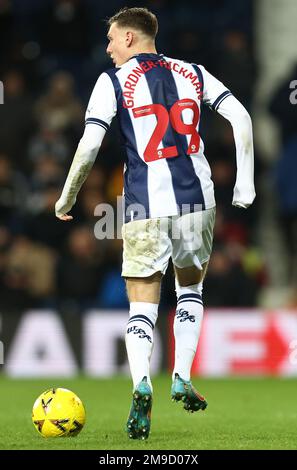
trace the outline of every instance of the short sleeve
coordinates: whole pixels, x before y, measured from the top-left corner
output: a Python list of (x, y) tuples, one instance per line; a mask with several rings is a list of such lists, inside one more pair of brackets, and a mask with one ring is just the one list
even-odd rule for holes
[(231, 91), (227, 89), (225, 85), (208, 72), (203, 66), (199, 65), (198, 67), (202, 75), (203, 81), (203, 102), (216, 112), (220, 105), (225, 98), (232, 95)]
[(117, 111), (117, 105), (114, 88), (111, 80), (107, 73), (103, 72), (99, 77), (95, 85), (89, 101), (85, 116), (85, 125), (94, 124), (102, 127), (106, 130), (108, 130), (112, 120), (115, 115)]

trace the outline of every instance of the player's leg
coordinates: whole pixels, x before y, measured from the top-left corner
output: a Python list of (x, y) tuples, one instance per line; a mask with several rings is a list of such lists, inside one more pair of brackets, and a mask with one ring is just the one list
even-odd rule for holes
[(196, 266), (188, 267), (183, 269), (175, 267), (176, 281), (176, 289), (178, 301), (174, 323), (175, 349), (175, 357), (174, 368), (172, 376), (173, 381), (171, 392), (172, 399), (175, 401), (183, 400), (185, 409), (192, 412), (205, 409), (207, 405), (205, 398), (199, 394), (192, 384), (190, 374), (193, 361), (198, 344), (203, 317), (202, 288), (203, 279), (205, 275), (208, 263), (204, 263), (201, 272)]
[(162, 275), (166, 270), (171, 252), (171, 243), (167, 236), (161, 237), (159, 219), (150, 219), (131, 222), (123, 227), (123, 237), (124, 245), (122, 274), (125, 278), (130, 307), (129, 319), (125, 338), (128, 358), (133, 382), (133, 398), (127, 424), (127, 430), (129, 438), (147, 438), (150, 430), (150, 416), (152, 404), (152, 385), (150, 377), (150, 360), (153, 347), (153, 333), (158, 313), (158, 307), (160, 295), (160, 287)]
[[(202, 286), (206, 272), (212, 245), (212, 238), (215, 212), (211, 210), (199, 213), (191, 214), (187, 216), (191, 223), (183, 234), (186, 244), (181, 240), (174, 241), (173, 254), (173, 258), (176, 281), (177, 307), (174, 322), (175, 350), (175, 360), (173, 374), (173, 379), (172, 396), (174, 400), (181, 400), (185, 401), (184, 408), (190, 411), (195, 411), (206, 408), (207, 404), (205, 400), (193, 387), (190, 381), (191, 368), (197, 348), (200, 334), (203, 316)], [(198, 246), (196, 239), (191, 243), (188, 229), (198, 231)]]
[(202, 286), (208, 263), (206, 263), (202, 266), (202, 270), (198, 270), (196, 266), (184, 268), (178, 268), (175, 266), (177, 305), (174, 323), (175, 349), (175, 360), (173, 374), (173, 378), (177, 372), (184, 380), (190, 380), (191, 368), (196, 351), (199, 339), (203, 317)]
[(157, 318), (160, 293), (160, 286), (162, 274), (158, 272), (146, 278), (126, 278), (126, 282), (127, 292), (130, 304), (129, 320), (128, 322), (125, 340), (130, 369), (133, 382), (133, 397), (127, 423), (127, 428), (128, 436), (133, 439), (146, 439), (150, 431), (152, 402), (152, 392), (153, 390), (150, 375), (150, 360), (153, 347), (153, 331)]
[(160, 271), (154, 274), (145, 278), (126, 278), (126, 286), (130, 305), (129, 318), (126, 334), (126, 345), (128, 357), (134, 389), (144, 376), (147, 377), (148, 384), (152, 387), (150, 376), (150, 361), (153, 345), (153, 332), (156, 322), (158, 314), (158, 307), (160, 295), (160, 287), (162, 275)]

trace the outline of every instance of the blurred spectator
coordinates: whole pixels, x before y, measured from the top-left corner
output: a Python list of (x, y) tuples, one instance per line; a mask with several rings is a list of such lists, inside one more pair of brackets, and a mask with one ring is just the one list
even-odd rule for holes
[(102, 308), (129, 308), (129, 304), (124, 280), (121, 276), (122, 252), (122, 239), (116, 239), (110, 240), (107, 251), (108, 261), (108, 268), (105, 273), (101, 287), (97, 298), (99, 306)]
[(290, 82), (297, 79), (297, 62), (293, 69), (277, 88), (271, 98), (269, 105), (269, 109), (271, 113), (276, 119), (280, 127), (282, 140), (283, 144), (286, 144), (290, 138), (297, 134), (297, 105), (292, 104), (290, 101), (290, 95), (293, 91), (290, 87)]
[(77, 55), (78, 54), (82, 56), (88, 52), (88, 8), (88, 4), (82, 0), (54, 0), (44, 7), (41, 23), (41, 41), (42, 47), (45, 53), (63, 54), (66, 61), (69, 54)]
[(0, 223), (8, 226), (12, 228), (17, 217), (21, 215), (25, 211), (28, 192), (28, 186), (25, 178), (21, 173), (14, 170), (8, 156), (0, 153)]
[[(228, 159), (228, 154), (225, 152), (223, 152), (224, 157), (218, 158), (213, 162), (212, 167), (212, 178), (215, 185), (215, 189), (216, 199), (220, 205), (228, 207), (232, 201), (233, 195), (233, 190), (235, 179), (235, 174), (234, 163), (232, 159)], [(220, 146), (218, 149), (222, 148)]]
[(293, 285), (297, 283), (297, 186), (296, 182), (297, 168), (297, 132), (285, 145), (279, 160), (276, 166), (276, 185), (278, 196), (279, 207), (280, 225), (284, 239), (284, 245), (289, 261), (289, 278)]
[[(203, 45), (203, 41), (201, 38), (201, 34), (196, 27), (194, 28), (184, 28), (172, 31), (172, 45), (173, 49), (170, 55), (191, 62), (202, 64), (206, 65), (205, 60), (205, 54)], [(166, 50), (166, 54), (169, 54)]]
[(96, 190), (103, 191), (105, 184), (105, 176), (104, 171), (99, 164), (95, 164), (91, 170), (86, 181), (85, 182), (82, 191), (87, 190)]
[(33, 173), (31, 179), (31, 188), (35, 191), (42, 191), (50, 186), (59, 187), (62, 183), (64, 179), (64, 171), (63, 167), (59, 164), (54, 156), (50, 154), (42, 154), (36, 162), (34, 166)]
[[(32, 213), (28, 215), (25, 224), (25, 233), (33, 240), (56, 249), (61, 249), (70, 230), (73, 229), (73, 225), (67, 224), (57, 221), (54, 215), (54, 209), (55, 203), (60, 194), (60, 189), (55, 186), (48, 185), (50, 186), (43, 191), (37, 194), (35, 206), (32, 200), (30, 201)], [(33, 211), (35, 208), (35, 214)]]
[(64, 169), (58, 162), (54, 156), (45, 154), (40, 156), (34, 165), (32, 172), (32, 175), (29, 180), (31, 192), (28, 199), (27, 210), (28, 208), (28, 220), (32, 217), (44, 211), (47, 201), (46, 193), (48, 189), (53, 189), (55, 195), (64, 180)]
[(32, 100), (26, 89), (24, 78), (21, 73), (16, 70), (11, 70), (5, 74), (3, 79), (4, 91), (4, 104), (0, 104), (0, 137), (1, 149), (8, 153), (17, 162), (19, 167), (23, 166), (24, 158), (26, 154), (26, 147), (29, 137), (33, 130), (32, 109)]
[(204, 300), (209, 307), (235, 307), (254, 306), (257, 301), (257, 297), (258, 287), (255, 281), (247, 275), (239, 262), (230, 259), (230, 253), (228, 254), (224, 248), (216, 248), (213, 251), (208, 270), (207, 277), (204, 288)]
[(74, 81), (71, 75), (62, 71), (53, 75), (50, 81), (48, 92), (36, 102), (35, 109), (36, 118), (40, 125), (60, 132), (69, 133), (72, 139), (76, 139), (77, 134), (80, 133), (83, 125), (83, 114), (84, 114), (82, 105), (74, 93)]
[(105, 196), (101, 189), (87, 189), (83, 191), (81, 195), (79, 200), (80, 218), (84, 223), (91, 223), (89, 224), (95, 223), (95, 216), (94, 214), (95, 208), (99, 205), (97, 204), (106, 203)]
[(236, 30), (224, 32), (223, 41), (223, 49), (218, 56), (216, 63), (217, 76), (220, 77), (226, 86), (231, 89), (235, 97), (239, 99), (240, 102), (244, 103), (245, 107), (250, 110), (252, 98), (253, 87), (253, 83), (255, 80), (255, 66), (247, 37), (242, 31)]
[(42, 156), (45, 154), (53, 155), (59, 163), (65, 163), (69, 158), (72, 151), (72, 146), (68, 142), (64, 135), (58, 132), (54, 127), (45, 126), (41, 126), (37, 134), (34, 135), (29, 143), (28, 148), (28, 154), (29, 158), (32, 162), (36, 162)]
[(245, 250), (242, 256), (241, 264), (244, 270), (250, 277), (254, 279), (257, 285), (258, 291), (262, 287), (268, 286), (269, 278), (267, 268), (264, 258), (260, 251), (257, 247), (253, 246), (248, 246)]
[(16, 309), (22, 309), (39, 306), (40, 307), (46, 306), (46, 301), (51, 298), (54, 292), (54, 275), (55, 257), (53, 252), (48, 248), (39, 244), (34, 243), (24, 236), (19, 236), (12, 242), (7, 255), (5, 270), (2, 279), (4, 290), (1, 296), (1, 303), (3, 308)]
[(99, 165), (95, 165), (92, 169), (86, 181), (83, 186), (77, 202), (77, 207), (72, 211), (77, 214), (77, 217), (81, 223), (92, 225), (96, 223), (94, 212), (98, 204), (105, 203), (107, 202), (107, 198), (105, 192), (105, 175), (103, 170)]
[[(13, 41), (13, 23), (12, 0), (0, 0), (0, 56), (3, 64), (7, 64), (10, 59), (11, 48)], [(1, 63), (0, 65), (0, 72), (1, 70)]]
[(72, 229), (69, 236), (66, 252), (62, 254), (57, 267), (57, 274), (58, 304), (63, 311), (69, 310), (78, 312), (86, 308), (94, 307), (97, 292), (106, 273), (106, 268), (103, 264), (105, 260), (105, 241), (100, 243), (96, 240), (90, 226), (83, 225)]
[(113, 171), (110, 177), (110, 183), (108, 184), (107, 191), (108, 200), (114, 205), (118, 204), (117, 203), (117, 197), (122, 195), (123, 181), (124, 180), (123, 171), (122, 165), (118, 165)]
[(13, 239), (11, 234), (8, 229), (4, 225), (0, 225), (0, 307), (1, 305), (1, 301), (2, 297), (5, 293), (5, 286), (4, 282), (5, 272), (7, 264), (7, 258), (9, 250), (11, 244)]

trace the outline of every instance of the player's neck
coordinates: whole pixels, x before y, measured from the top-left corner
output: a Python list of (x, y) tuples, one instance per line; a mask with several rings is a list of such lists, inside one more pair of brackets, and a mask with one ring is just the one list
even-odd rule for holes
[(148, 46), (149, 45), (145, 45), (142, 47), (138, 47), (134, 49), (136, 50), (131, 51), (131, 53), (130, 57), (132, 57), (136, 55), (143, 54), (157, 54), (157, 53), (156, 49), (154, 45)]

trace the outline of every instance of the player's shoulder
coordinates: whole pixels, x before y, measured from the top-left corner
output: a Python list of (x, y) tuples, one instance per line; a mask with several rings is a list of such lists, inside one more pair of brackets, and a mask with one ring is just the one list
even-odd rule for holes
[(100, 87), (101, 89), (105, 87), (105, 86), (109, 88), (111, 84), (114, 88), (116, 81), (116, 74), (120, 69), (116, 67), (112, 67), (114, 68), (110, 68), (106, 69), (99, 74), (95, 87)]
[(111, 78), (113, 78), (120, 69), (119, 67), (110, 67), (112, 68), (105, 69), (102, 73), (101, 75), (104, 75), (105, 74)]

